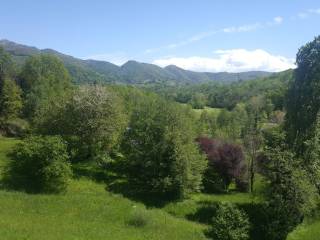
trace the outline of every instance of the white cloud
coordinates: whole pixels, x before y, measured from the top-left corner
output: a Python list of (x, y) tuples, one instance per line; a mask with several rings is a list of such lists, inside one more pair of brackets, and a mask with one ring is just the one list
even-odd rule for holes
[(124, 52), (115, 52), (115, 53), (97, 54), (92, 55), (87, 57), (81, 58), (83, 59), (87, 59), (103, 61), (107, 61), (120, 66), (122, 65), (129, 60), (129, 59)]
[(298, 17), (302, 19), (304, 19), (308, 17), (308, 14), (304, 12), (302, 12), (298, 14)]
[(320, 14), (320, 8), (316, 9), (309, 9), (308, 12), (316, 14)]
[(283, 22), (283, 18), (279, 16), (278, 16), (273, 19), (275, 24), (281, 24)]
[(298, 14), (298, 18), (302, 19), (306, 19), (307, 18), (311, 15), (318, 14), (320, 14), (320, 8), (316, 8), (314, 9), (308, 9), (307, 11), (301, 12)]
[(229, 34), (231, 33), (235, 33), (250, 32), (255, 31), (262, 28), (270, 27), (281, 24), (283, 22), (283, 18), (279, 16), (272, 18), (272, 21), (261, 23), (257, 22), (257, 23), (243, 25), (237, 26), (232, 26), (216, 30), (199, 33), (186, 39), (179, 42), (173, 43), (163, 46), (155, 48), (146, 49), (143, 53), (146, 54), (155, 53), (153, 52), (158, 52), (164, 49), (173, 49), (193, 43), (212, 36), (219, 33)]
[(214, 52), (215, 56), (211, 57), (200, 57), (196, 56), (184, 58), (180, 58), (176, 57), (159, 59), (153, 61), (153, 63), (162, 67), (169, 65), (175, 65), (182, 68), (189, 70), (197, 71), (220, 72), (226, 71), (229, 72), (234, 72), (255, 71), (253, 70), (276, 72), (285, 70), (291, 68), (295, 67), (294, 63), (294, 59), (291, 59), (280, 56), (273, 55), (261, 49), (252, 50), (252, 51), (244, 49), (233, 49), (229, 50), (218, 50)]
[(228, 33), (243, 32), (247, 32), (256, 30), (262, 27), (263, 26), (259, 23), (255, 23), (255, 24), (246, 25), (235, 27), (231, 27), (225, 28), (222, 30), (224, 33)]

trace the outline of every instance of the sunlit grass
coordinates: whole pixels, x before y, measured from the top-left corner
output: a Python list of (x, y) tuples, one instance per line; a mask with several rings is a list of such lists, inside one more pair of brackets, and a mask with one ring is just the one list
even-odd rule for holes
[[(69, 187), (68, 192), (64, 195), (33, 195), (20, 192), (16, 192), (5, 190), (0, 190), (0, 239), (11, 240), (29, 239), (32, 240), (47, 240), (66, 239), (75, 240), (102, 239), (127, 240), (178, 239), (176, 240), (192, 239), (196, 240), (206, 239), (203, 233), (204, 227), (199, 224), (176, 218), (161, 210), (155, 209), (146, 209), (142, 204), (131, 201), (119, 195), (111, 194), (105, 190), (105, 184), (95, 182), (86, 178), (74, 179)], [(0, 138), (0, 160), (1, 166), (4, 166), (8, 160), (6, 154), (19, 140)], [(127, 224), (141, 216), (136, 213), (143, 213), (143, 218), (144, 224), (134, 226)]]
[(287, 238), (287, 240), (319, 240), (320, 238), (320, 219), (313, 221), (312, 222), (308, 221), (299, 226), (291, 233), (289, 235)]

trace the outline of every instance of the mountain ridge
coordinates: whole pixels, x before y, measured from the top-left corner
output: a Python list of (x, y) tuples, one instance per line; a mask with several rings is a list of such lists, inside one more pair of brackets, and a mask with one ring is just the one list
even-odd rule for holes
[(183, 69), (174, 65), (170, 65), (163, 68), (153, 64), (140, 62), (134, 60), (130, 60), (120, 66), (114, 64), (109, 62), (91, 59), (80, 59), (57, 51), (49, 48), (41, 49), (4, 39), (0, 41), (0, 46), (4, 48), (4, 50), (10, 53), (18, 66), (21, 66), (26, 60), (30, 56), (44, 53), (48, 54), (52, 54), (60, 58), (70, 73), (74, 82), (79, 84), (84, 83), (93, 83), (97, 82), (108, 83), (115, 83), (139, 85), (142, 84), (162, 84), (171, 85), (204, 83), (216, 81), (221, 82), (232, 82), (242, 80), (248, 80), (270, 76), (275, 73), (262, 71), (251, 71), (238, 73), (220, 72), (216, 73), (210, 72), (197, 72)]

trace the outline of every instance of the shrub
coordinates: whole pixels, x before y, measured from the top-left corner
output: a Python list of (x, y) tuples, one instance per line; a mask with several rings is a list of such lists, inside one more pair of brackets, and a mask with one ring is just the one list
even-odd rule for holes
[(223, 203), (219, 205), (216, 214), (212, 221), (212, 225), (209, 232), (209, 236), (216, 240), (245, 240), (249, 239), (249, 235), (250, 225), (248, 217), (245, 213), (236, 207), (236, 206), (229, 203)]
[(143, 227), (148, 224), (149, 220), (150, 221), (149, 217), (147, 213), (147, 210), (143, 209), (137, 209), (134, 205), (134, 208), (130, 215), (128, 220), (127, 223), (129, 226), (138, 227)]
[(9, 165), (7, 176), (10, 185), (15, 188), (18, 189), (33, 193), (59, 193), (65, 191), (71, 176), (71, 168), (68, 162), (68, 157), (66, 147), (61, 138), (56, 136), (50, 137), (33, 136), (26, 139), (15, 148), (11, 155), (12, 159)]

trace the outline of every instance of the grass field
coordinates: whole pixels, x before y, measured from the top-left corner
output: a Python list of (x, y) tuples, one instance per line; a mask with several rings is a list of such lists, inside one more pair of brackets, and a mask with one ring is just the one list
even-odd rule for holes
[[(160, 240), (164, 239), (177, 240), (197, 240), (206, 239), (205, 232), (215, 210), (213, 205), (218, 202), (230, 202), (245, 206), (247, 204), (260, 201), (259, 197), (243, 193), (233, 193), (217, 195), (197, 194), (184, 201), (167, 203), (162, 209), (151, 208), (147, 209), (143, 204), (128, 199), (119, 194), (108, 192), (104, 183), (99, 183), (84, 177), (73, 179), (66, 195), (45, 195), (41, 194), (35, 195), (0, 189), (0, 240), (43, 240), (63, 239), (72, 240), (104, 239), (121, 240)], [(288, 236), (288, 240), (318, 240), (320, 235), (320, 221), (309, 223), (304, 223)], [(8, 161), (7, 154), (18, 141), (14, 139), (0, 138), (0, 177), (4, 167)], [(258, 186), (260, 181), (256, 181)]]
[[(69, 240), (108, 239), (118, 240), (177, 239), (177, 240), (192, 239), (196, 240), (206, 239), (203, 233), (205, 227), (197, 223), (174, 217), (164, 211), (157, 209), (151, 209), (147, 210), (143, 205), (126, 199), (119, 195), (111, 194), (105, 190), (105, 185), (94, 182), (88, 179), (82, 178), (73, 181), (66, 195), (32, 195), (19, 192), (13, 192), (0, 189), (0, 240), (42, 240), (65, 239)], [(3, 167), (8, 160), (5, 154), (18, 142), (15, 140), (2, 138), (0, 141), (0, 163)]]

